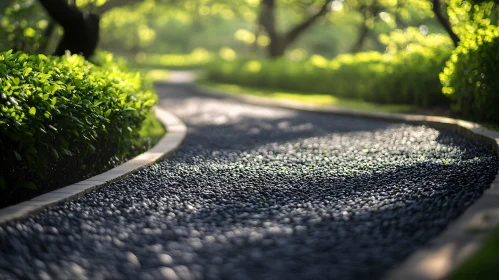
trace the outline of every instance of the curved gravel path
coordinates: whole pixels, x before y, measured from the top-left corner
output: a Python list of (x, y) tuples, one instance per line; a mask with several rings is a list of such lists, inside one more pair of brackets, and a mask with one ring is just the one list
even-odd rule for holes
[(378, 278), (391, 267), (436, 235), (480, 196), (493, 179), (498, 167), (498, 160), (492, 152), (457, 135), (427, 127), (372, 120), (309, 113), (239, 104), (229, 100), (195, 95), (183, 85), (163, 85), (158, 87), (159, 94), (165, 94), (162, 104), (183, 119), (189, 127), (189, 134), (183, 147), (171, 157), (112, 185), (19, 222), (0, 226), (0, 278), (65, 279), (367, 279)]

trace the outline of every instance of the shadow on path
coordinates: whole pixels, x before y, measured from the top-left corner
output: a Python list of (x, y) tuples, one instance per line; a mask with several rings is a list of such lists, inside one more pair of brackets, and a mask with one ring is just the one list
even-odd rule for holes
[(457, 135), (427, 127), (373, 120), (308, 113), (236, 103), (230, 100), (198, 96), (186, 87), (160, 87), (161, 104), (182, 118), (189, 127), (189, 134), (183, 147), (168, 158), (113, 184), (75, 200), (61, 204), (22, 221), (0, 226), (0, 275), (5, 278), (114, 279), (157, 279), (162, 278), (201, 279), (377, 279), (389, 268), (433, 238), (480, 196), (497, 172), (498, 160), (492, 152)]

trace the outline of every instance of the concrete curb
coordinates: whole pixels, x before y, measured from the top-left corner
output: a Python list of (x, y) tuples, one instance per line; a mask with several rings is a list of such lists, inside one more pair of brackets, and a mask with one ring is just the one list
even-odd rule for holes
[(167, 129), (167, 133), (163, 137), (152, 149), (116, 167), (103, 173), (63, 188), (58, 189), (39, 196), (32, 199), (0, 210), (0, 224), (21, 219), (29, 215), (37, 213), (49, 207), (65, 201), (79, 197), (94, 190), (101, 188), (111, 183), (121, 179), (132, 173), (155, 163), (165, 156), (169, 156), (180, 147), (187, 134), (187, 128), (181, 120), (167, 111), (155, 106), (155, 112), (157, 117)]
[[(471, 206), (456, 220), (449, 225), (439, 236), (432, 240), (422, 248), (411, 254), (408, 258), (385, 274), (383, 279), (398, 280), (416, 280), (445, 279), (467, 258), (476, 252), (485, 237), (499, 225), (499, 173), (489, 188), (484, 192), (481, 198)], [(444, 117), (359, 111), (339, 108), (318, 106), (295, 101), (283, 100), (227, 93), (204, 85), (196, 85), (197, 91), (202, 94), (233, 99), (253, 104), (321, 113), (378, 119), (416, 124), (422, 124), (434, 127), (446, 129), (462, 135), (474, 141), (489, 147), (499, 156), (499, 132), (492, 131), (476, 123)]]

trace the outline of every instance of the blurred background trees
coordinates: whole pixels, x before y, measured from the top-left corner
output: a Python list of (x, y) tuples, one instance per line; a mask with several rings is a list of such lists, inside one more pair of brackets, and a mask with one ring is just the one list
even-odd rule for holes
[[(100, 46), (114, 52), (130, 55), (142, 52), (151, 53), (189, 53), (199, 47), (211, 52), (217, 52), (228, 47), (240, 56), (264, 56), (277, 57), (290, 54), (295, 57), (305, 57), (316, 54), (331, 58), (343, 53), (371, 50), (383, 51), (384, 46), (378, 40), (379, 35), (413, 26), (420, 28), (427, 33), (446, 33), (446, 28), (438, 18), (448, 19), (445, 10), (446, 4), (439, 4), (440, 0), (433, 0), (440, 5), (438, 17), (434, 15), (431, 0), (360, 0), (350, 1), (336, 0), (332, 1), (308, 0), (291, 1), (287, 0), (237, 0), (231, 1), (217, 0), (186, 1), (166, 0), (121, 0), (76, 0), (75, 4), (81, 11), (101, 15)], [(2, 2), (0, 8), (3, 12), (1, 23), (2, 38), (0, 42), (0, 48), (47, 53), (54, 52), (62, 31), (47, 14), (37, 0), (12, 0)]]
[[(100, 48), (124, 57), (137, 65), (152, 67), (183, 68), (204, 67), (208, 78), (214, 81), (269, 88), (304, 91), (355, 98), (378, 103), (406, 104), (427, 107), (452, 108), (452, 115), (472, 119), (499, 122), (499, 118), (490, 113), (499, 88), (496, 81), (499, 74), (494, 66), (499, 62), (498, 53), (495, 49), (498, 17), (498, 10), (494, 1), (473, 0), (187, 0), (77, 0), (73, 2), (81, 12), (100, 16)], [(32, 53), (61, 54), (57, 49), (63, 35), (62, 29), (54, 18), (49, 16), (37, 0), (7, 0), (0, 3), (0, 50), (14, 49)]]

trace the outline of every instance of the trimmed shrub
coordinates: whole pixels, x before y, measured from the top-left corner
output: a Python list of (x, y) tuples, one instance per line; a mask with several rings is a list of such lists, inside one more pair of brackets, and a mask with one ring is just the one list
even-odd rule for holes
[(454, 50), (444, 70), (440, 75), (440, 79), (443, 86), (443, 93), (449, 96), (452, 101), (451, 108), (453, 113), (460, 117), (490, 123), (498, 124), (497, 106), (499, 99), (499, 71), (497, 67), (499, 60), (499, 54), (497, 50), (499, 46), (499, 28), (497, 24), (497, 10), (493, 1), (485, 0), (450, 0), (448, 9), (450, 21), (453, 25), (453, 29), (461, 39), (459, 46)]
[(0, 52), (0, 187), (3, 193), (12, 193), (20, 189), (49, 188), (53, 182), (61, 182), (60, 174), (91, 174), (122, 159), (132, 152), (142, 126), (146, 119), (151, 117), (151, 108), (158, 98), (144, 83), (139, 74), (124, 72), (112, 60), (109, 56), (102, 61), (105, 66), (99, 67), (76, 55), (60, 57), (48, 57), (44, 55), (31, 55), (24, 53)]
[(440, 77), (443, 86), (443, 92), (451, 97), (452, 101), (452, 110), (460, 116), (466, 118), (482, 121), (499, 123), (498, 107), (499, 101), (499, 71), (498, 67), (499, 63), (499, 28), (496, 26), (490, 26), (487, 28), (477, 30), (475, 34), (467, 36), (460, 44), (453, 53)]
[(387, 45), (387, 53), (368, 52), (351, 55), (341, 55), (332, 60), (328, 60), (320, 56), (315, 55), (306, 61), (272, 60), (217, 60), (207, 66), (207, 79), (214, 81), (261, 88), (330, 94), (340, 97), (362, 99), (366, 101), (389, 104), (406, 104), (422, 106), (448, 106), (448, 100), (441, 92), (441, 86), (438, 76), (450, 54), (452, 49), (452, 45), (449, 39), (441, 35), (433, 35), (425, 36), (416, 28), (394, 32), (385, 38), (381, 38)]

